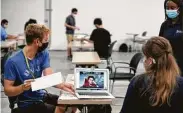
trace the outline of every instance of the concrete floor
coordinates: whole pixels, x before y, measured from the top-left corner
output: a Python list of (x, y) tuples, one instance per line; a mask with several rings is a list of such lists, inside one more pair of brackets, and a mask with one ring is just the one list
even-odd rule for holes
[[(61, 71), (64, 78), (68, 75), (66, 74), (72, 74), (73, 72), (74, 65), (72, 65), (71, 61), (68, 61), (66, 56), (67, 56), (65, 51), (50, 51), (51, 65), (52, 69), (53, 67), (54, 72), (59, 72)], [(129, 83), (128, 81), (118, 81), (116, 82), (115, 83), (114, 90), (113, 92), (114, 96), (125, 96), (126, 91)], [(135, 53), (125, 53), (113, 52), (113, 53), (112, 57), (114, 61), (124, 61), (129, 62), (131, 58), (134, 54)], [(4, 94), (3, 89), (3, 87), (1, 87), (1, 113), (10, 113), (9, 104), (7, 98)], [(123, 98), (119, 99), (120, 98), (117, 98), (113, 100), (112, 109), (112, 113), (119, 113), (121, 109), (123, 102)], [(51, 93), (60, 95), (59, 94), (59, 90), (55, 88), (48, 88), (47, 90)], [(138, 68), (137, 73), (140, 73), (144, 71), (142, 62), (140, 62)]]

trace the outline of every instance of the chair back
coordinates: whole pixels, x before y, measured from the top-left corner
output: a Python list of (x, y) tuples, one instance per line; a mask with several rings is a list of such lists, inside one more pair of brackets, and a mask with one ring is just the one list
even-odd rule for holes
[(138, 65), (140, 61), (143, 57), (143, 54), (141, 53), (136, 53), (132, 58), (130, 62), (130, 67), (132, 67), (136, 70)]
[(146, 36), (147, 35), (147, 31), (144, 31), (142, 34), (142, 36)]
[(113, 49), (114, 46), (117, 41), (116, 40), (109, 45), (108, 54), (108, 58), (111, 57)]
[[(7, 52), (1, 60), (1, 83), (3, 87), (4, 85), (4, 65), (5, 67), (6, 62), (10, 56), (11, 56), (15, 53), (17, 52), (14, 51), (11, 51)], [(9, 102), (9, 106), (12, 110), (14, 107), (15, 102), (16, 104), (17, 97), (18, 96), (14, 96), (12, 97), (8, 97)], [(21, 84), (21, 82), (17, 80), (16, 80), (14, 84), (16, 86)]]
[[(13, 51), (10, 51), (6, 53), (1, 59), (1, 74), (5, 73), (4, 72), (4, 67), (7, 60), (13, 53)], [(2, 78), (1, 77), (1, 79), (2, 79)]]

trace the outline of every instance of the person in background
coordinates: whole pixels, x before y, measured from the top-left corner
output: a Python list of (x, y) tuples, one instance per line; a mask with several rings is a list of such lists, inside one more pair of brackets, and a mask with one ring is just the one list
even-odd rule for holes
[(27, 26), (30, 24), (37, 24), (37, 20), (35, 19), (30, 18), (25, 24), (24, 27), (24, 31), (25, 31)]
[(183, 73), (183, 41), (183, 1), (181, 0), (165, 0), (164, 4), (165, 14), (166, 19), (162, 24), (160, 29), (159, 36), (166, 37), (164, 38), (168, 39), (172, 47), (174, 56), (175, 56), (176, 60), (181, 71)]
[(8, 27), (8, 20), (4, 19), (1, 21), (1, 41), (5, 41), (7, 39), (15, 39), (18, 37), (16, 36), (7, 34), (6, 30)]
[(143, 46), (142, 50), (144, 54), (144, 66), (146, 71), (144, 74), (135, 76), (130, 82), (124, 101), (122, 108), (120, 112), (121, 113), (183, 113), (183, 79), (180, 75), (179, 69), (177, 64), (173, 55), (171, 46), (168, 40), (162, 37), (152, 37), (152, 38), (148, 40), (146, 44)]
[[(50, 31), (46, 26), (38, 24), (29, 24), (26, 29), (25, 33), (27, 45), (21, 50), (16, 53), (7, 60), (5, 65), (4, 82), (4, 90), (5, 94), (9, 97), (17, 96), (18, 98), (18, 107), (22, 113), (64, 113), (64, 106), (58, 106), (57, 103), (58, 97), (59, 96), (44, 92), (46, 91), (44, 90), (32, 91), (31, 88), (31, 82), (33, 82), (35, 78), (39, 78), (42, 76), (42, 72), (44, 76), (48, 76), (53, 73), (52, 69), (50, 66), (50, 59), (48, 50), (46, 49), (48, 45), (49, 35)], [(55, 87), (69, 92), (73, 94), (74, 94), (73, 85), (66, 83), (62, 83), (60, 84), (55, 86)]]
[(109, 46), (111, 42), (111, 36), (109, 32), (110, 31), (107, 31), (104, 27), (103, 29), (102, 20), (100, 18), (96, 18), (95, 20), (94, 18), (94, 26), (97, 28), (92, 31), (92, 32), (89, 40), (85, 38), (81, 39), (83, 41), (87, 41), (91, 43), (94, 43), (94, 52), (95, 50), (98, 54), (100, 58), (107, 58), (108, 56), (108, 52)]
[(69, 43), (71, 43), (72, 42), (74, 38), (74, 34), (75, 30), (81, 30), (77, 27), (76, 26), (75, 16), (77, 15), (78, 11), (76, 8), (74, 8), (71, 10), (71, 14), (70, 15), (66, 17), (65, 25), (66, 29), (67, 43), (68, 44), (67, 47), (67, 53), (68, 59), (71, 59), (72, 58), (71, 47), (70, 48)]

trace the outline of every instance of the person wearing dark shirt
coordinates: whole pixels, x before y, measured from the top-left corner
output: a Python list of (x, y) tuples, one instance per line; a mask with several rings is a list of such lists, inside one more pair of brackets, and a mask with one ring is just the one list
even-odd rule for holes
[(162, 37), (153, 37), (144, 45), (142, 50), (144, 54), (144, 66), (146, 71), (144, 74), (135, 76), (131, 81), (128, 87), (128, 88), (124, 101), (122, 108), (120, 112), (121, 113), (183, 113), (183, 77), (179, 77), (180, 73), (178, 67), (178, 66), (173, 55), (171, 46), (168, 40)]
[(106, 58), (108, 57), (108, 53), (109, 45), (111, 42), (111, 36), (109, 32), (108, 30), (107, 32), (107, 30), (103, 28), (102, 21), (100, 18), (96, 18), (94, 21), (94, 26), (95, 24), (96, 29), (94, 29), (91, 35), (89, 40), (84, 38), (85, 39), (81, 39), (83, 40), (90, 41), (88, 42), (94, 43), (94, 51), (96, 51), (100, 57), (101, 58)]
[(79, 27), (76, 27), (75, 17), (77, 14), (78, 10), (75, 8), (74, 7), (71, 11), (71, 15), (67, 16), (66, 18), (65, 25), (66, 29), (67, 43), (68, 43), (67, 50), (68, 59), (72, 58), (71, 47), (70, 48), (69, 43), (73, 41), (74, 35), (74, 31), (76, 30), (80, 30)]
[(183, 7), (183, 1), (181, 0), (165, 0), (164, 5), (166, 19), (162, 24), (160, 29), (159, 36), (166, 37), (164, 38), (168, 39), (172, 47), (173, 51), (175, 57), (179, 67), (183, 74), (183, 71), (183, 39)]
[(30, 18), (25, 24), (24, 27), (24, 31), (25, 31), (28, 25), (31, 24), (37, 24), (37, 20), (35, 19)]

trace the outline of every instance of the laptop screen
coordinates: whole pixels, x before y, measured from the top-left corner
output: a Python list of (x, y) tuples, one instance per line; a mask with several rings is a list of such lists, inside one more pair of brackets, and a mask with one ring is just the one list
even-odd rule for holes
[(89, 69), (78, 69), (76, 73), (76, 82), (75, 80), (76, 89), (84, 90), (87, 89), (96, 89), (100, 90), (102, 89), (106, 89), (108, 88), (107, 86), (108, 84), (107, 73), (108, 75), (107, 71), (109, 70), (103, 69), (93, 69), (95, 70)]

